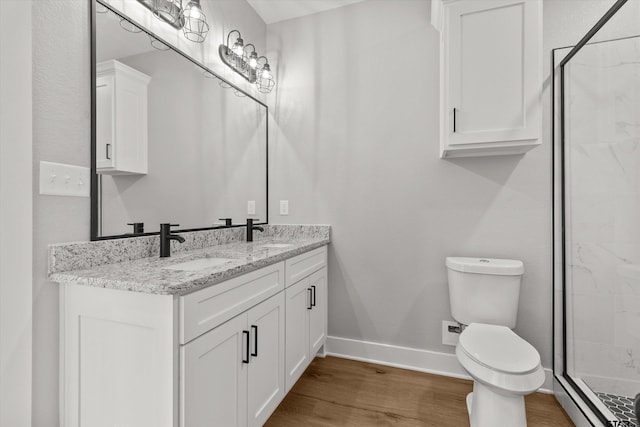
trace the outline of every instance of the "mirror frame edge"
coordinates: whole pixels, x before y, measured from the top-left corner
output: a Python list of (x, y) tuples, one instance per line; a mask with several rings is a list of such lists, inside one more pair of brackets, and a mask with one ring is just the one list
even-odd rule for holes
[[(130, 233), (105, 236), (98, 236), (99, 205), (97, 196), (98, 190), (98, 180), (96, 156), (97, 137), (96, 118), (96, 103), (97, 99), (96, 88), (97, 77), (96, 72), (97, 67), (96, 60), (96, 3), (99, 3), (113, 13), (123, 19), (130, 21), (144, 32), (167, 46), (173, 51), (210, 74), (216, 78), (235, 89), (265, 108), (265, 124), (266, 130), (265, 147), (266, 151), (265, 160), (266, 171), (265, 187), (265, 221), (254, 223), (258, 225), (267, 225), (269, 221), (269, 108), (267, 104), (221, 76), (209, 68), (155, 34), (142, 25), (134, 21), (107, 3), (100, 0), (87, 0), (89, 4), (89, 19), (90, 27), (89, 31), (90, 41), (90, 115), (91, 123), (90, 172), (91, 176), (90, 189), (90, 241), (99, 241), (159, 235), (160, 232), (148, 232), (136, 234)], [(245, 223), (231, 226), (216, 226), (173, 230), (173, 232), (180, 233), (246, 227)]]

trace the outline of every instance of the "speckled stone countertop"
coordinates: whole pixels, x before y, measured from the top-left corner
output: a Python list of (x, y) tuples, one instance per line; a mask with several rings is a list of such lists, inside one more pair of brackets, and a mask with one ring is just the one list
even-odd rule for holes
[[(281, 261), (330, 243), (329, 226), (268, 226), (264, 234), (255, 238), (254, 242), (248, 243), (235, 238), (223, 243), (173, 254), (168, 258), (161, 258), (154, 256), (99, 265), (99, 259), (113, 260), (113, 257), (103, 257), (98, 254), (110, 248), (102, 242), (86, 242), (54, 245), (50, 245), (50, 280), (62, 284), (74, 284), (163, 295), (180, 295), (192, 292), (249, 272)], [(223, 264), (195, 271), (173, 270), (162, 268), (202, 258), (223, 258), (232, 260)], [(140, 244), (135, 238), (108, 242), (115, 248), (126, 254), (126, 247), (137, 248)], [(76, 265), (84, 268), (62, 271), (61, 265), (68, 267)], [(264, 247), (271, 244), (287, 244), (291, 246), (279, 248)], [(64, 258), (72, 255), (76, 260), (75, 264)], [(90, 260), (88, 269), (86, 259)]]

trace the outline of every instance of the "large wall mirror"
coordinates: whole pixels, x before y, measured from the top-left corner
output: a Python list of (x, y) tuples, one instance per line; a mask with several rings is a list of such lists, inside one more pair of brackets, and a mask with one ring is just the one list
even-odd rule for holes
[(267, 223), (267, 150), (268, 112), (265, 104), (221, 78), (183, 53), (170, 47), (157, 37), (99, 0), (93, 3), (93, 58), (94, 62), (92, 193), (91, 240), (158, 233), (160, 223), (176, 223), (178, 232), (227, 226), (223, 218), (231, 218), (232, 225), (242, 225), (248, 217)]

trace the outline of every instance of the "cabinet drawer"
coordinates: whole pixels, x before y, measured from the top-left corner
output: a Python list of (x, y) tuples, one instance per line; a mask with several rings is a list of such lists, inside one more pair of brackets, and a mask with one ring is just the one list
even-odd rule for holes
[(312, 273), (326, 266), (327, 262), (327, 249), (325, 245), (323, 247), (304, 253), (285, 261), (286, 265), (286, 285), (287, 287), (293, 284)]
[(237, 315), (284, 289), (284, 263), (280, 262), (212, 286), (196, 292), (180, 297), (180, 344), (184, 344)]

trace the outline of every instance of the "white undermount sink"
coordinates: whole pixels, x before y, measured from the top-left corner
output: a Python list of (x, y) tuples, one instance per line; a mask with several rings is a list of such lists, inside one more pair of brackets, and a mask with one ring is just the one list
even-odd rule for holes
[(183, 271), (197, 271), (218, 266), (229, 262), (234, 261), (234, 259), (216, 258), (201, 258), (194, 260), (168, 266), (162, 267), (163, 269)]
[(293, 246), (293, 244), (275, 243), (271, 243), (273, 244), (267, 244), (261, 245), (261, 247), (266, 248), (275, 248), (273, 249), (285, 248)]

